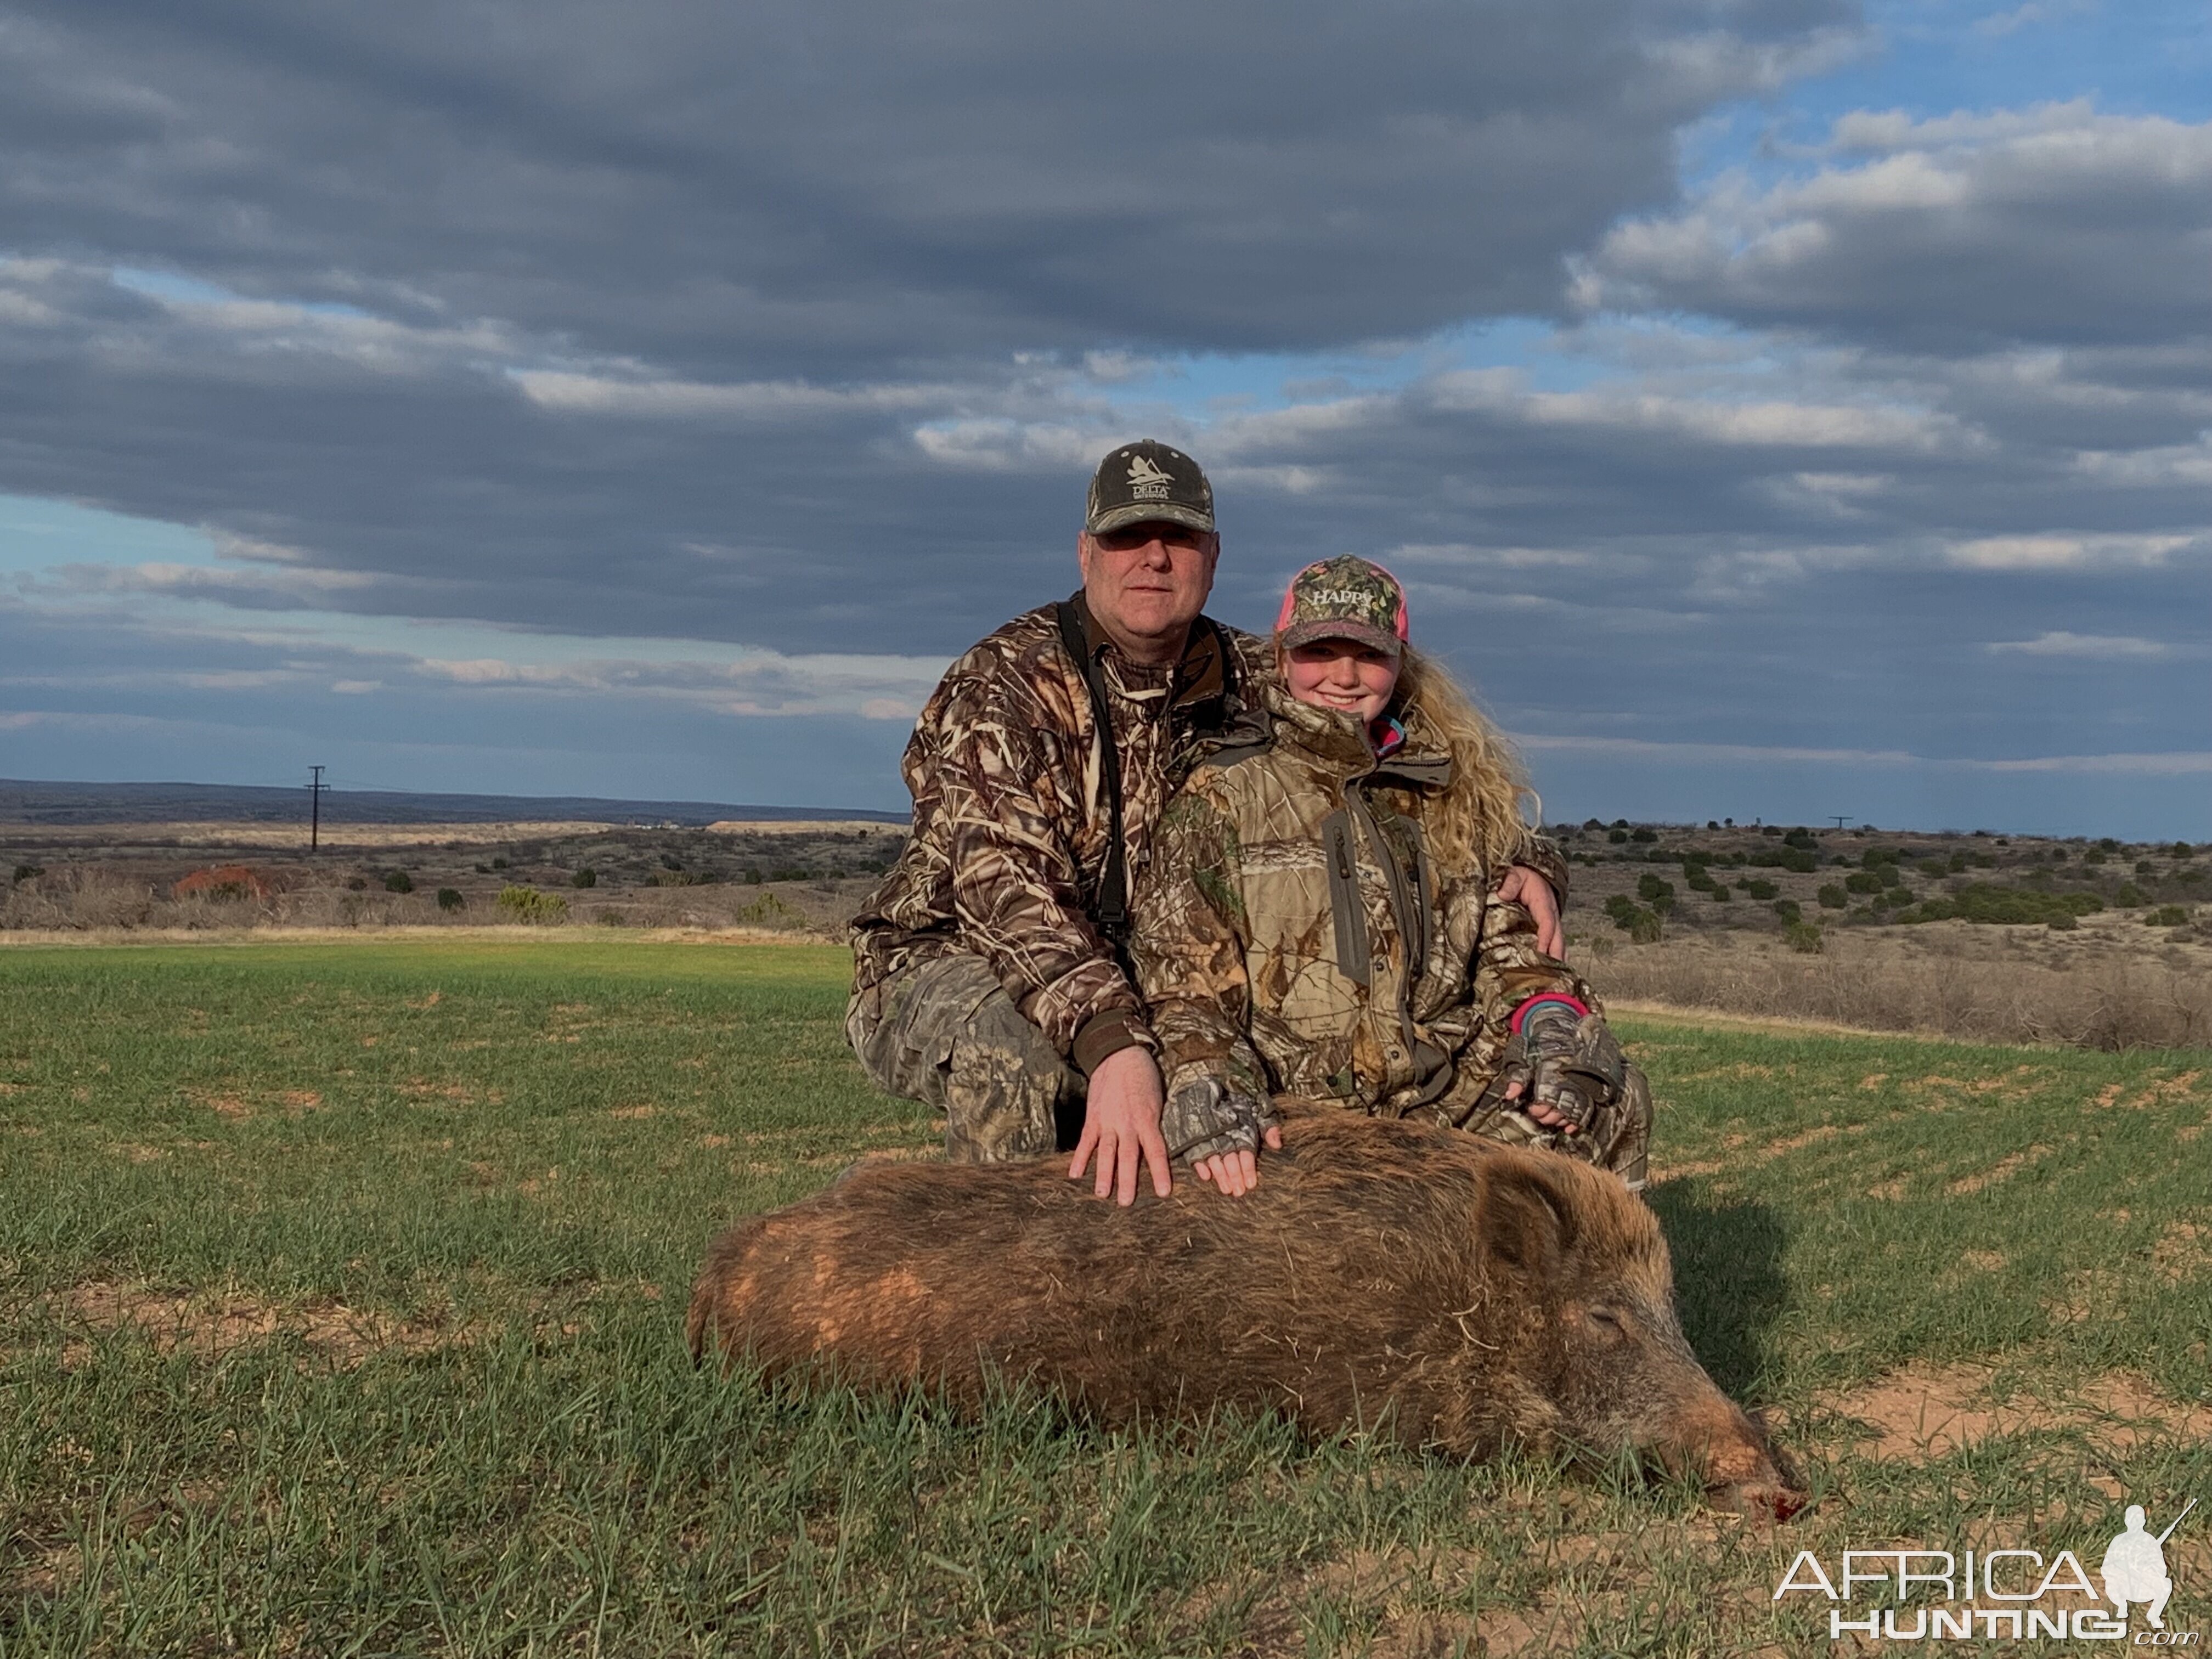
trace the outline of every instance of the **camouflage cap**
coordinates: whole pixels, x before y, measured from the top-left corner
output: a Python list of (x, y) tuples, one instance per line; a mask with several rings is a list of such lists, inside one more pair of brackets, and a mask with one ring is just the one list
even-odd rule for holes
[(1347, 554), (1310, 565), (1292, 578), (1276, 623), (1276, 637), (1286, 649), (1320, 640), (1340, 638), (1352, 640), (1398, 657), (1409, 633), (1404, 591), (1395, 578), (1376, 563)]
[(1090, 486), (1085, 531), (1092, 536), (1147, 520), (1166, 520), (1209, 532), (1215, 531), (1212, 490), (1202, 470), (1189, 455), (1155, 440), (1146, 439), (1116, 448), (1099, 464)]

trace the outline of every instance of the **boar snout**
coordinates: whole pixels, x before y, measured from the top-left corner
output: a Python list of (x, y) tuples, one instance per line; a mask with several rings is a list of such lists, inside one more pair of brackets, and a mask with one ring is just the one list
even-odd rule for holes
[(1656, 1449), (1669, 1468), (1694, 1475), (1705, 1483), (1707, 1504), (1756, 1520), (1785, 1522), (1803, 1508), (1807, 1497), (1800, 1484), (1782, 1468), (1764, 1432), (1746, 1413), (1715, 1389), (1711, 1398), (1679, 1414), (1667, 1439)]

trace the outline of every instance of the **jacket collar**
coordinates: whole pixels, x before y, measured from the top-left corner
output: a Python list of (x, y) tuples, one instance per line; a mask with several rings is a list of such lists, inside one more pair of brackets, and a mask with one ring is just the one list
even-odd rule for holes
[[(1221, 629), (1203, 615), (1193, 623), (1184, 653), (1176, 665), (1170, 683), (1169, 707), (1186, 711), (1219, 699), (1233, 689), (1235, 669)], [(1088, 655), (1095, 660), (1102, 652), (1113, 651), (1118, 659), (1120, 653), (1093, 615), (1083, 592), (1079, 589), (1071, 600), (1080, 623)]]
[(1298, 701), (1278, 681), (1271, 679), (1266, 685), (1266, 703), (1278, 732), (1321, 760), (1344, 781), (1368, 778), (1423, 788), (1443, 790), (1452, 781), (1452, 762), (1449, 753), (1410, 733), (1406, 744), (1382, 760), (1377, 760), (1360, 725), (1353, 717)]

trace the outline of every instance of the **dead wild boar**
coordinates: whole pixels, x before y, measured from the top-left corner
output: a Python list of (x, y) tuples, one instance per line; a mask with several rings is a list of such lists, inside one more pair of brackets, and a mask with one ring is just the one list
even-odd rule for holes
[(1492, 1455), (1509, 1440), (1540, 1449), (1568, 1443), (1607, 1455), (1632, 1449), (1703, 1479), (1717, 1504), (1785, 1518), (1802, 1503), (1752, 1421), (1715, 1386), (1685, 1342), (1674, 1307), (1669, 1255), (1654, 1217), (1610, 1176), (1557, 1154), (1515, 1149), (1450, 1129), (1334, 1112), (1290, 1121), (1255, 1193), (1231, 1200), (1186, 1175), (1163, 1201), (1146, 1188), (1126, 1211), (1066, 1179), (1064, 1160), (993, 1166), (922, 1164), (862, 1167), (808, 1200), (737, 1224), (714, 1244), (693, 1291), (687, 1328), (695, 1357), (712, 1341), (775, 1372), (817, 1363), (862, 1388), (921, 1382), (972, 1405), (991, 1376), (1028, 1376), (1108, 1421), (1202, 1413), (1216, 1405), (1278, 1409), (1316, 1434), (1362, 1424), (1468, 1456)]

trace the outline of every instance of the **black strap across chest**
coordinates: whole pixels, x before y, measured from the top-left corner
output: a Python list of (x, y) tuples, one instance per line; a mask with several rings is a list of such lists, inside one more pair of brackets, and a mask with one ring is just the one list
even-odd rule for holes
[(1119, 948), (1129, 936), (1127, 861), (1120, 764), (1102, 661), (1088, 647), (1080, 614), (1072, 601), (1063, 600), (1056, 605), (1056, 617), (1061, 641), (1071, 659), (1079, 665), (1089, 693), (1099, 749), (1102, 779), (1108, 805), (1110, 842), (1092, 917), (1109, 940)]

